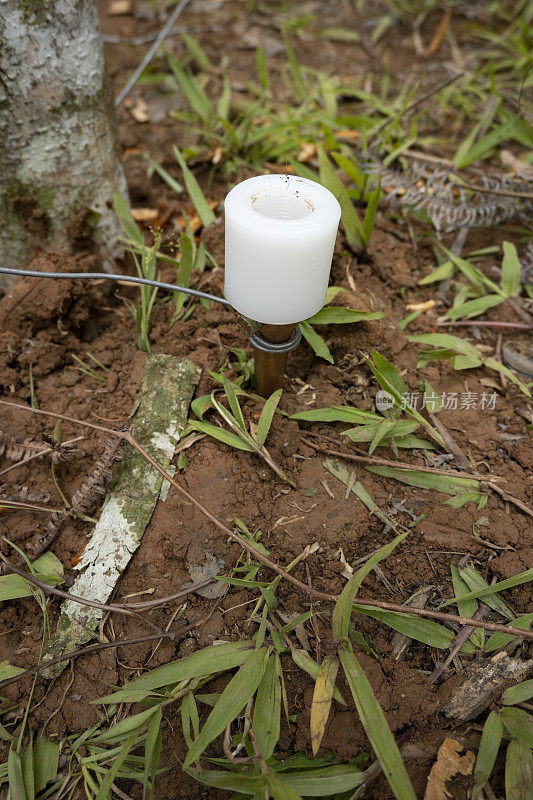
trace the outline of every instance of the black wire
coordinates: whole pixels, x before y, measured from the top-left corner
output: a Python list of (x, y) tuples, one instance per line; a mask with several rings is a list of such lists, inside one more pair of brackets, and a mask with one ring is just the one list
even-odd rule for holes
[[(231, 308), (230, 303), (225, 299), (202, 291), (164, 282), (134, 276), (111, 273), (69, 273), (40, 271), (6, 267), (0, 267), (0, 273), (29, 277), (48, 278), (72, 279), (107, 280), (125, 281), (134, 284), (148, 285), (209, 300)], [(294, 335), (287, 343), (272, 343), (260, 336), (260, 331), (256, 331), (249, 338), (250, 343), (257, 349), (273, 354), (277, 353), (288, 352), (296, 348), (300, 342), (302, 337), (300, 330), (297, 326)]]
[(135, 284), (139, 284), (153, 286), (159, 288), (182, 293), (192, 296), (210, 300), (229, 307), (230, 303), (226, 299), (198, 290), (150, 279), (126, 275), (111, 273), (69, 273), (40, 271), (6, 267), (0, 267), (0, 273), (31, 277), (73, 279), (112, 280), (118, 280)]

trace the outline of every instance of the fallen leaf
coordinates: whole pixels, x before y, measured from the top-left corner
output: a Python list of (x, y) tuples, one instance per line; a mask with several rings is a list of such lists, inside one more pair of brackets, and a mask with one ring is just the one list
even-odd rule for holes
[(310, 714), (310, 728), (312, 749), (313, 755), (317, 754), (324, 734), (331, 706), (339, 662), (336, 656), (326, 656), (320, 667), (315, 685)]
[[(202, 228), (202, 224), (200, 218), (196, 215), (195, 215), (189, 219), (189, 224), (191, 229), (193, 233), (195, 233)], [(177, 225), (180, 230), (185, 230), (186, 226), (186, 221), (184, 216), (180, 216), (177, 220)], [(219, 201), (209, 201), (209, 205), (212, 210), (217, 207)]]
[(419, 303), (408, 304), (406, 307), (407, 310), (419, 311), (424, 312), (436, 306), (436, 302), (432, 299), (427, 301)]
[(336, 138), (344, 141), (353, 142), (359, 141), (361, 137), (360, 131), (349, 129), (348, 129), (337, 132)]
[(116, 16), (128, 14), (132, 11), (132, 0), (111, 0), (108, 10), (108, 14), (111, 16)]
[[(189, 564), (187, 568), (190, 576), (193, 582), (197, 583), (216, 576), (224, 569), (225, 563), (222, 558), (217, 558), (211, 551), (205, 551), (205, 561), (201, 564)], [(216, 581), (211, 585), (198, 589), (195, 593), (207, 599), (215, 599), (226, 593), (227, 585), (221, 581)], [(183, 587), (187, 587), (186, 583)]]
[(502, 150), (500, 156), (502, 163), (518, 175), (530, 180), (533, 180), (533, 165), (529, 164), (518, 158), (511, 152), (507, 150)]
[(450, 800), (453, 796), (446, 790), (446, 783), (459, 774), (466, 776), (472, 774), (475, 761), (475, 754), (470, 750), (465, 751), (462, 745), (454, 739), (446, 738), (438, 751), (437, 759), (432, 768), (429, 775), (424, 800)]
[(154, 220), (159, 216), (159, 212), (155, 209), (140, 207), (142, 208), (132, 208), (131, 211), (134, 220), (138, 222), (150, 222)]
[(300, 151), (297, 157), (298, 161), (307, 163), (317, 155), (317, 149), (316, 144), (308, 142), (302, 142)]
[(141, 97), (139, 97), (135, 105), (130, 107), (129, 112), (136, 121), (140, 123), (145, 123), (149, 121), (149, 117), (148, 108), (146, 101)]

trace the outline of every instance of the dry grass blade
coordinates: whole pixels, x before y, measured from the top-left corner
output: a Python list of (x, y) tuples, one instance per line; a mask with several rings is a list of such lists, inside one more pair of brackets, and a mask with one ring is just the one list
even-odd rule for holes
[(332, 703), (336, 677), (339, 666), (339, 659), (335, 656), (326, 656), (320, 666), (315, 685), (310, 714), (310, 728), (312, 749), (313, 755), (317, 754), (324, 734)]

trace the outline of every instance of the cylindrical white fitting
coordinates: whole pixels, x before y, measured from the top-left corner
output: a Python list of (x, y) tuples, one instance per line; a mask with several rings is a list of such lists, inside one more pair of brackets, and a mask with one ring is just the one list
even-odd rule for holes
[(311, 316), (321, 309), (325, 301), (333, 252), (341, 211), (338, 201), (330, 191), (314, 181), (294, 176), (272, 174), (252, 178), (238, 183), (225, 198), (225, 296), (234, 308), (245, 317), (266, 324), (286, 324), (299, 322)]

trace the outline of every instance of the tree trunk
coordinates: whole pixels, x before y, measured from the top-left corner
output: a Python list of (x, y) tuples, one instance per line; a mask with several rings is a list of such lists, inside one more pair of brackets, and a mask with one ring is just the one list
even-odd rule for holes
[[(0, 264), (19, 267), (31, 259), (37, 244), (48, 249), (69, 248), (73, 235), (72, 227), (80, 212), (86, 212), (84, 223), (92, 230), (91, 239), (105, 269), (112, 272), (114, 259), (120, 252), (120, 227), (113, 208), (113, 189), (127, 195), (126, 183), (119, 157), (114, 105), (104, 57), (96, 0), (0, 0)], [(10, 276), (0, 276), (0, 288), (11, 284)]]

